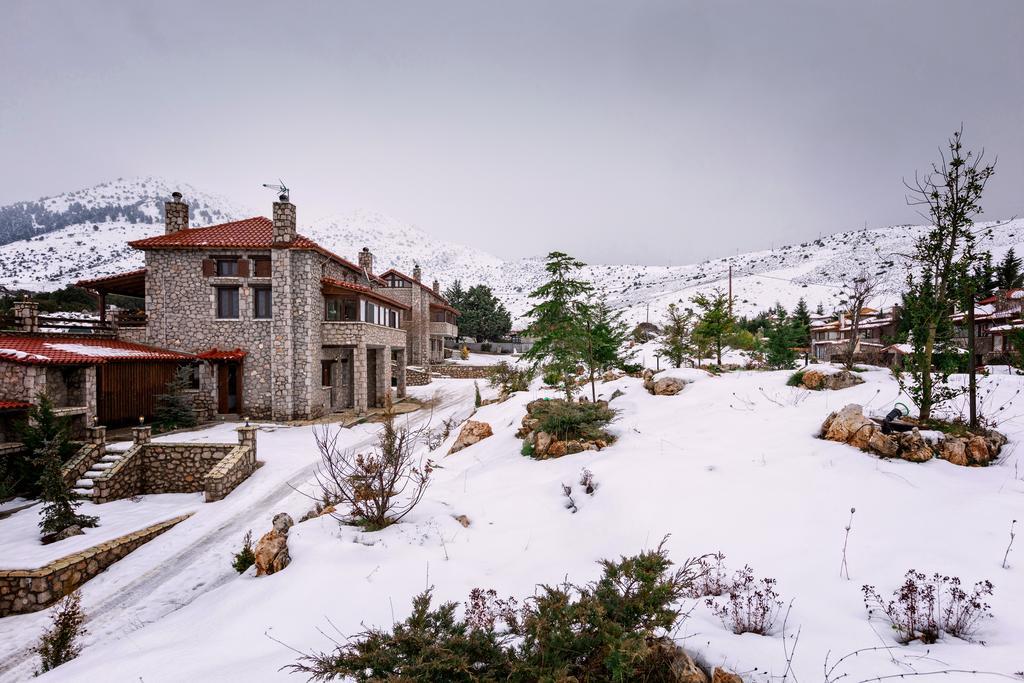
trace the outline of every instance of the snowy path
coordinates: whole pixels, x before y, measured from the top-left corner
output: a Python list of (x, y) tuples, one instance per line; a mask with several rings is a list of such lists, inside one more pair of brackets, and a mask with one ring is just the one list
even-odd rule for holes
[[(259, 433), (260, 460), (273, 449), (289, 445), (295, 435), (305, 436), (304, 450), (291, 443), (293, 452), (283, 457), (304, 456), (292, 463), (269, 462), (222, 502), (204, 505), (194, 516), (136, 551), (88, 583), (83, 590), (83, 606), (87, 614), (88, 643), (123, 637), (185, 606), (237, 576), (230, 566), (230, 556), (237, 550), (246, 531), (252, 528), (255, 539), (270, 527), (270, 518), (279, 511), (289, 512), (296, 520), (313, 505), (302, 489), (309, 484), (318, 463), (308, 457), (313, 449), (309, 427), (270, 427), (275, 431)], [(0, 681), (17, 681), (30, 676), (35, 661), (31, 651), (38, 631), (47, 623), (49, 611), (0, 619)], [(472, 402), (472, 385), (455, 389), (442, 387), (438, 394), (434, 414)], [(376, 441), (377, 425), (362, 425), (352, 429), (353, 438), (346, 447), (360, 449)], [(431, 416), (430, 411), (420, 411), (409, 416), (412, 425), (423, 425)], [(209, 433), (219, 433), (234, 426), (220, 426), (196, 433), (199, 440)], [(199, 534), (189, 539), (190, 528), (201, 527)], [(262, 474), (270, 474), (270, 482), (259, 482)]]

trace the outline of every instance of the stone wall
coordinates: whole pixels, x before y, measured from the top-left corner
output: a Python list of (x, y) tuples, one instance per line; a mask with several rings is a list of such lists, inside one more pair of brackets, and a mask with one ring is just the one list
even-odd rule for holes
[(433, 370), (438, 374), (451, 378), (468, 379), (483, 379), (488, 377), (493, 366), (474, 366), (464, 365), (446, 364), (442, 365), (434, 366)]
[(408, 386), (424, 386), (430, 384), (431, 380), (431, 375), (427, 372), (418, 369), (406, 368), (406, 381)]
[(42, 394), (48, 395), (56, 408), (69, 407), (86, 407), (85, 413), (77, 415), (71, 420), (72, 434), (77, 437), (84, 432), (85, 425), (91, 424), (97, 409), (96, 384), (96, 366), (53, 366), (20, 364), (6, 361), (0, 361), (0, 398), (33, 402)]
[(114, 466), (93, 479), (93, 503), (102, 503), (143, 494), (206, 492), (206, 502), (219, 501), (256, 470), (257, 465), (256, 426), (237, 427), (238, 444), (150, 442), (148, 426), (135, 428), (135, 443)]
[(52, 562), (41, 568), (26, 570), (0, 570), (0, 617), (42, 610), (75, 590), (111, 565), (142, 545), (188, 518), (189, 513), (114, 539)]

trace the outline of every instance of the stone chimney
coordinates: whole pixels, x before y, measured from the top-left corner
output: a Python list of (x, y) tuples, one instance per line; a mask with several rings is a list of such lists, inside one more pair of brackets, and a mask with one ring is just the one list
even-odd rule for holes
[(188, 228), (189, 224), (189, 208), (188, 204), (182, 201), (182, 195), (179, 191), (172, 192), (172, 200), (165, 202), (165, 234), (174, 234), (180, 230)]
[(420, 282), (422, 273), (421, 269), (419, 264), (415, 264), (413, 270), (413, 278), (416, 282)]
[(374, 256), (368, 247), (363, 247), (359, 254), (358, 262), (360, 267), (369, 275), (373, 275)]
[(441, 295), (440, 294), (440, 285), (439, 280), (435, 279), (432, 284), (432, 288), (435, 294)]
[(273, 203), (273, 244), (288, 244), (295, 240), (297, 234), (296, 207), (290, 202), (288, 194), (281, 194), (277, 202)]

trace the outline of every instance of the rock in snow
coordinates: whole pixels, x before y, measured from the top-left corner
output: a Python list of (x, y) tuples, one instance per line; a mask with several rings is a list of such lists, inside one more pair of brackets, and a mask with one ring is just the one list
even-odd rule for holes
[(459, 435), (449, 451), (450, 454), (457, 452), (484, 439), (493, 435), (493, 431), (491, 427), (488, 423), (472, 420), (468, 420), (460, 431)]

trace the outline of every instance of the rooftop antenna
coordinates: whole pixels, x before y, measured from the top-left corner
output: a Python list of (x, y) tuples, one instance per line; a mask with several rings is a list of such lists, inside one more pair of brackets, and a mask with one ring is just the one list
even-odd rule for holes
[(279, 193), (279, 199), (282, 201), (288, 201), (289, 199), (290, 191), (288, 187), (284, 185), (283, 181), (279, 178), (279, 184), (262, 184), (263, 187), (275, 190)]

